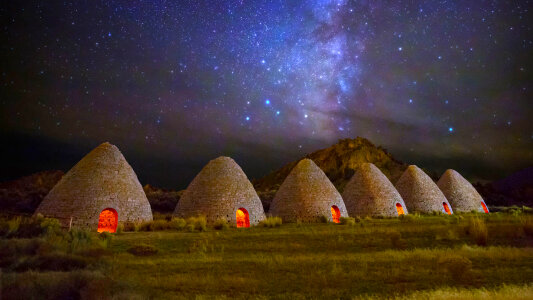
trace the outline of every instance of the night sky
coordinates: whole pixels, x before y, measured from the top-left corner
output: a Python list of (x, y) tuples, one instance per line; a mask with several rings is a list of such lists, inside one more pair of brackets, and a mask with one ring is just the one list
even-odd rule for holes
[(5, 180), (47, 169), (67, 170), (85, 154), (102, 142), (108, 141), (118, 146), (134, 168), (141, 182), (169, 188), (182, 189), (209, 160), (221, 155), (233, 156), (250, 178), (258, 177), (306, 154), (334, 143), (341, 138), (366, 137), (377, 145), (382, 145), (398, 159), (440, 172), (452, 167), (471, 179), (496, 179), (533, 165), (533, 40), (531, 3), (527, 1), (407, 1), (391, 4), (386, 1), (244, 1), (14, 1), (2, 1), (0, 12), (1, 19), (0, 136), (2, 140), (0, 179)]

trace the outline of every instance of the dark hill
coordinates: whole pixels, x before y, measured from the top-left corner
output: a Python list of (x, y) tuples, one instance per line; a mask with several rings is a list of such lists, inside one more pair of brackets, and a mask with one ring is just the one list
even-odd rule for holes
[[(383, 148), (375, 145), (365, 138), (358, 137), (355, 139), (342, 139), (337, 143), (327, 148), (316, 151), (303, 157), (311, 159), (321, 168), (341, 193), (346, 184), (354, 173), (354, 171), (360, 164), (368, 162), (375, 164), (394, 184), (407, 167), (407, 165), (395, 159)], [(265, 210), (268, 210), (270, 203), (279, 187), (283, 181), (300, 159), (286, 165), (280, 169), (271, 173), (260, 179), (253, 180), (253, 184), (262, 200)]]
[(62, 171), (55, 170), (53, 171), (43, 171), (11, 181), (0, 183), (0, 210), (2, 213), (33, 214), (33, 213), (42, 200), (61, 178), (65, 173)]
[(475, 186), (486, 202), (493, 206), (511, 206), (515, 205), (522, 206), (533, 206), (533, 167), (530, 167), (512, 174), (502, 179), (486, 184), (476, 184)]

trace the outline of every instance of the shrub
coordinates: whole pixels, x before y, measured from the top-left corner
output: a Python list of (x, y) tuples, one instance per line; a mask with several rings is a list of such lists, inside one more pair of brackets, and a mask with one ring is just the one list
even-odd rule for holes
[(131, 247), (127, 249), (127, 252), (132, 254), (136, 256), (149, 256), (157, 254), (158, 250), (158, 249), (151, 245), (144, 244), (140, 244)]
[(99, 234), (100, 245), (104, 248), (108, 248), (111, 243), (112, 239), (113, 239), (113, 235), (111, 233), (107, 232), (103, 232)]
[(168, 226), (168, 228), (172, 230), (183, 230), (186, 226), (186, 220), (182, 218), (173, 218), (169, 221)]
[(328, 223), (329, 220), (328, 219), (326, 216), (323, 215), (319, 217), (319, 222), (322, 223)]
[(168, 229), (168, 222), (164, 219), (158, 219), (151, 222), (152, 230), (150, 231), (160, 231)]
[(468, 225), (466, 229), (466, 233), (471, 237), (472, 241), (478, 245), (479, 246), (485, 246), (487, 245), (488, 235), (488, 231), (484, 221), (482, 219), (478, 218), (471, 218)]
[(40, 226), (44, 234), (58, 234), (61, 230), (61, 225), (59, 221), (59, 220), (52, 218), (45, 218), (40, 222)]
[(123, 223), (123, 231), (126, 232), (130, 232), (139, 231), (135, 229), (137, 228), (138, 230), (138, 224), (131, 222), (127, 222)]
[(195, 225), (193, 224), (187, 224), (186, 227), (189, 232), (194, 232), (195, 230)]
[(533, 219), (531, 218), (526, 218), (522, 223), (522, 227), (525, 234), (529, 236), (533, 236)]
[(118, 235), (123, 233), (124, 231), (124, 224), (118, 224), (116, 231), (117, 236)]
[(153, 222), (155, 221), (148, 221), (140, 223), (138, 227), (138, 231), (153, 231)]
[(455, 281), (461, 281), (470, 274), (472, 267), (472, 262), (468, 258), (460, 256), (454, 255), (449, 256), (439, 257), (438, 264), (441, 269), (445, 269), (451, 276)]
[(192, 231), (196, 230), (199, 231), (203, 231), (207, 230), (207, 222), (205, 217), (201, 216), (196, 216), (198, 217), (191, 217), (187, 219), (187, 222), (189, 231), (191, 231), (190, 228), (191, 224), (193, 229)]
[(278, 227), (282, 225), (282, 221), (281, 217), (267, 217), (267, 218), (259, 223), (260, 226), (270, 228)]
[(400, 232), (394, 231), (390, 233), (390, 237), (391, 243), (393, 248), (401, 250), (403, 250), (407, 248), (407, 244), (406, 240), (402, 239), (401, 234)]
[(217, 230), (224, 230), (229, 228), (229, 225), (226, 219), (222, 218), (220, 218), (216, 220), (213, 227)]
[(341, 217), (340, 220), (340, 224), (345, 225), (354, 226), (356, 222), (354, 218), (350, 217)]

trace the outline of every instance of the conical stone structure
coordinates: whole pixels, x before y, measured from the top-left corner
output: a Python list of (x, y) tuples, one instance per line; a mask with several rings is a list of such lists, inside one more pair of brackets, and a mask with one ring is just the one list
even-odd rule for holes
[(114, 222), (115, 230), (117, 224), (128, 222), (151, 221), (152, 217), (151, 207), (134, 171), (116, 146), (108, 143), (103, 143), (94, 149), (84, 157), (71, 169), (61, 179), (41, 202), (35, 213), (59, 219), (64, 226), (70, 226), (87, 227), (91, 229), (99, 229), (100, 214), (107, 209), (114, 210), (116, 218)]
[(348, 217), (345, 205), (341, 196), (335, 187), (320, 168), (311, 159), (303, 159), (296, 165), (283, 182), (276, 194), (271, 204), (269, 212), (274, 216), (279, 216), (286, 222), (295, 222), (299, 220), (303, 222), (317, 222), (323, 215), (330, 221), (338, 222), (339, 217)]
[(232, 159), (228, 157), (220, 157), (209, 162), (191, 182), (181, 197), (174, 211), (174, 216), (184, 218), (197, 216), (201, 215), (206, 217), (208, 223), (212, 223), (221, 218), (225, 219), (231, 224), (237, 224), (237, 217), (243, 210), (249, 218), (249, 224), (253, 225), (265, 219), (265, 215), (261, 201), (251, 183), (239, 165)]
[(342, 197), (346, 206), (349, 216), (375, 216), (396, 217), (402, 214), (407, 214), (406, 206), (402, 198), (393, 185), (383, 173), (372, 163), (363, 163), (357, 170), (345, 187)]
[(402, 175), (395, 186), (405, 203), (409, 212), (419, 212), (423, 213), (440, 212), (447, 214), (452, 214), (453, 211), (447, 199), (430, 177), (415, 165), (410, 165)]
[(467, 180), (454, 170), (448, 169), (440, 178), (437, 184), (456, 212), (472, 212), (470, 211), (488, 212), (486, 205), (480, 194), (476, 190)]

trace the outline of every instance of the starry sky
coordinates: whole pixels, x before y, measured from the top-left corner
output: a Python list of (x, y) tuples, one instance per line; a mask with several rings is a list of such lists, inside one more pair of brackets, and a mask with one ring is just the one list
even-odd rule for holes
[(531, 3), (527, 1), (349, 1), (342, 0), (284, 1), (242, 1), (3, 1), (0, 7), (1, 23), (0, 136), (3, 140), (0, 179), (4, 180), (46, 169), (67, 170), (86, 153), (102, 142), (108, 141), (118, 146), (134, 168), (141, 182), (169, 188), (183, 188), (209, 160), (221, 155), (233, 156), (250, 178), (258, 178), (306, 154), (335, 143), (338, 139), (362, 136), (385, 148), (400, 160), (439, 172), (452, 167), (472, 180), (493, 180), (533, 165), (533, 101), (532, 96), (533, 40)]

